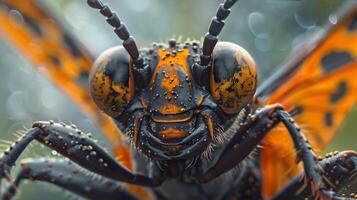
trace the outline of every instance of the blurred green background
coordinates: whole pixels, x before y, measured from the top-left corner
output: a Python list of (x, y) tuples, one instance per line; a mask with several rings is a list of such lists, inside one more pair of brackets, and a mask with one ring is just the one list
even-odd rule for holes
[[(259, 69), (260, 81), (264, 81), (284, 59), (304, 42), (308, 42), (311, 35), (322, 28), (321, 26), (328, 20), (333, 18), (332, 12), (343, 0), (241, 0), (235, 6), (219, 39), (235, 42), (247, 49), (255, 59)], [(25, 59), (11, 48), (4, 40), (0, 39), (0, 139), (14, 140), (13, 132), (30, 126), (34, 120), (58, 120), (75, 123), (83, 130), (94, 133), (95, 137), (104, 145), (109, 145), (96, 128), (76, 107), (47, 80), (43, 76), (33, 69)], [(200, 40), (207, 30), (210, 21), (216, 10), (220, 0), (109, 0), (107, 1), (123, 20), (137, 40), (140, 46), (144, 46), (154, 42), (165, 41), (173, 37), (191, 38)], [(112, 46), (120, 44), (112, 30), (98, 13), (87, 7), (85, 0), (42, 0), (55, 15), (64, 22), (95, 55)], [(77, 197), (47, 184), (37, 183), (23, 184), (16, 199), (49, 199), (53, 200), (68, 199), (77, 199)], [(336, 138), (327, 150), (356, 149), (356, 129), (357, 111), (353, 111), (349, 117)], [(38, 145), (34, 145), (23, 157), (52, 156), (51, 151)]]

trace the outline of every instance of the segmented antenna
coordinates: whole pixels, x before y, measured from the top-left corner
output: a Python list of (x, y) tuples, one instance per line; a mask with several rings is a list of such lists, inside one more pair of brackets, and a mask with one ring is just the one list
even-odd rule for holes
[(129, 54), (132, 59), (135, 66), (139, 68), (143, 68), (143, 60), (140, 55), (135, 40), (130, 34), (127, 28), (124, 23), (121, 22), (117, 14), (111, 10), (109, 6), (105, 4), (100, 0), (87, 0), (87, 4), (91, 7), (97, 9), (99, 9), (101, 14), (107, 18), (106, 20), (108, 24), (110, 24), (114, 29), (114, 31), (118, 37), (122, 40), (123, 40), (123, 45), (126, 50)]
[(202, 49), (202, 53), (200, 61), (200, 65), (203, 66), (207, 66), (209, 62), (214, 48), (217, 43), (218, 39), (217, 37), (221, 31), (224, 26), (225, 22), (224, 20), (227, 18), (230, 13), (230, 8), (239, 0), (225, 0), (224, 3), (220, 4), (215, 17), (213, 17), (209, 27), (209, 31), (206, 34), (204, 40)]

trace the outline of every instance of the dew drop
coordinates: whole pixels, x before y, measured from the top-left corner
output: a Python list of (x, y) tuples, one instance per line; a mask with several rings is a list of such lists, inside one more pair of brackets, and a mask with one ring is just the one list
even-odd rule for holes
[(54, 150), (52, 150), (51, 153), (53, 156), (58, 156), (58, 152)]
[(264, 35), (269, 33), (270, 31), (270, 29), (268, 23), (267, 23), (264, 15), (260, 12), (253, 12), (249, 14), (248, 19), (248, 26), (251, 32), (256, 36)]
[(315, 6), (311, 5), (312, 6), (302, 6), (295, 12), (294, 16), (295, 20), (299, 26), (306, 29), (316, 25), (317, 23), (316, 10)]
[(335, 14), (331, 14), (331, 16), (330, 14), (328, 18), (329, 20), (332, 24), (337, 24), (338, 20), (337, 16)]
[(15, 25), (19, 25), (24, 23), (24, 19), (22, 14), (17, 10), (10, 10), (9, 13), (8, 12), (10, 18)]

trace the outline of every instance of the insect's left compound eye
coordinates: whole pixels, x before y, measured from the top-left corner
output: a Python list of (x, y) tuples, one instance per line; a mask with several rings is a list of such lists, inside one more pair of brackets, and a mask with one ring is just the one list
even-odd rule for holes
[(213, 98), (219, 105), (224, 112), (228, 114), (233, 114), (237, 113), (249, 103), (255, 94), (257, 83), (257, 75), (254, 60), (246, 50), (235, 44), (227, 42), (219, 42), (216, 46), (212, 54), (212, 67), (210, 81), (210, 91)]
[(114, 47), (102, 53), (96, 61), (92, 69), (90, 77), (90, 85), (91, 95), (97, 106), (107, 114), (112, 117), (118, 117), (132, 100), (135, 94), (135, 90), (132, 66), (131, 67), (130, 60), (130, 56), (123, 47)]

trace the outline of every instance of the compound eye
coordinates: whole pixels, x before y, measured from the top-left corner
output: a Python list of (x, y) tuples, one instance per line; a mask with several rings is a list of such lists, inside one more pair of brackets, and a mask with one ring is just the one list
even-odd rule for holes
[(130, 57), (124, 48), (120, 46), (121, 47), (115, 47), (108, 50), (101, 54), (94, 64), (94, 65), (91, 71), (90, 80), (90, 87), (91, 95), (93, 99), (97, 106), (107, 114), (112, 117), (117, 117), (122, 114), (127, 105), (131, 102), (134, 97), (135, 93), (135, 88), (134, 84), (133, 71), (130, 61)]
[(212, 68), (210, 78), (210, 89), (211, 95), (225, 113), (229, 114), (233, 114), (237, 113), (249, 103), (255, 94), (257, 83), (257, 75), (254, 60), (246, 50), (235, 44), (227, 42), (219, 42), (216, 46), (212, 54)]

